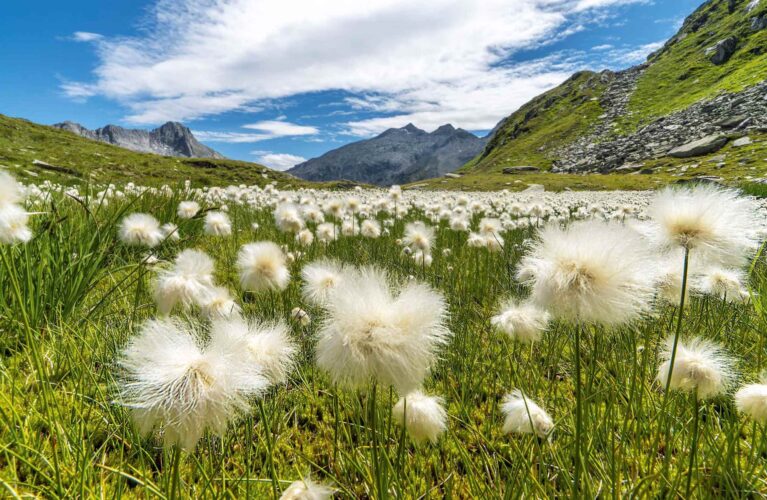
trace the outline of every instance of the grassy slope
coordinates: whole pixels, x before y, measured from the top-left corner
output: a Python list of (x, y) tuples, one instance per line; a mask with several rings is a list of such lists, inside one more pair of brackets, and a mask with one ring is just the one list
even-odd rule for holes
[(599, 80), (599, 76), (591, 72), (583, 72), (576, 74), (561, 85), (537, 97), (523, 106), (509, 117), (495, 135), (486, 149), (489, 154), (480, 156), (462, 168), (460, 172), (475, 172), (480, 173), (497, 172), (508, 165), (531, 165), (543, 168), (550, 168), (552, 159), (547, 153), (568, 142), (571, 138), (586, 133), (602, 112), (598, 100), (605, 87)]
[[(767, 172), (767, 146), (762, 142), (738, 150), (729, 147), (715, 154), (687, 160), (666, 158), (645, 161), (647, 168), (656, 168), (656, 175), (609, 174), (567, 175), (538, 174), (502, 175), (503, 167), (518, 165), (534, 165), (545, 169), (550, 167), (553, 160), (547, 153), (585, 133), (594, 125), (601, 113), (599, 103), (593, 99), (601, 95), (605, 85), (598, 82), (588, 84), (594, 73), (578, 73), (560, 86), (534, 99), (512, 114), (498, 132), (486, 151), (459, 170), (465, 176), (459, 179), (432, 179), (418, 184), (431, 188), (489, 190), (503, 188), (518, 190), (526, 188), (530, 184), (543, 184), (548, 190), (577, 189), (645, 189), (701, 175), (714, 175), (736, 184), (748, 181), (748, 177), (764, 177)], [(689, 17), (680, 33), (685, 33), (653, 56), (651, 66), (643, 73), (629, 103), (629, 113), (619, 124), (619, 131), (626, 133), (660, 116), (683, 109), (698, 100), (710, 97), (721, 91), (738, 91), (767, 78), (767, 30), (750, 32), (750, 19), (767, 11), (767, 3), (763, 3), (749, 15), (745, 13), (745, 2), (741, 2), (732, 14), (728, 12), (726, 0), (716, 0), (705, 4)], [(738, 50), (725, 65), (714, 66), (704, 53), (705, 48), (730, 35), (736, 35), (740, 39)], [(719, 169), (710, 160), (724, 153), (728, 155), (725, 168)], [(690, 31), (692, 24), (701, 16), (706, 16), (706, 23), (694, 33)], [(697, 163), (702, 166), (682, 172), (667, 170)], [(758, 141), (765, 141), (765, 136), (751, 136)]]
[[(472, 173), (456, 179), (432, 179), (411, 185), (431, 189), (485, 190), (507, 189), (515, 191), (526, 189), (530, 184), (542, 184), (548, 191), (577, 190), (610, 190), (614, 189), (633, 190), (651, 189), (668, 184), (683, 181), (689, 181), (701, 176), (712, 176), (721, 177), (726, 184), (740, 186), (754, 179), (767, 177), (767, 134), (750, 134), (754, 144), (737, 148), (729, 144), (717, 153), (696, 158), (680, 159), (667, 157), (645, 161), (645, 167), (654, 169), (655, 173), (648, 175), (634, 173), (590, 174), (585, 175), (573, 174), (530, 173), (510, 175), (503, 174), (499, 171)], [(720, 163), (725, 163), (720, 169)]]
[[(280, 172), (273, 171), (259, 164), (232, 160), (203, 159), (198, 160), (139, 153), (107, 144), (83, 138), (69, 132), (37, 124), (24, 120), (0, 115), (0, 167), (9, 170), (20, 180), (28, 182), (38, 182), (45, 180), (67, 184), (78, 183), (90, 180), (101, 183), (130, 181), (145, 185), (182, 182), (188, 178), (198, 185), (229, 185), (234, 184), (263, 185), (276, 181), (279, 187), (313, 185)], [(55, 171), (32, 165), (34, 159), (65, 168)]]
[[(622, 131), (629, 132), (659, 117), (681, 110), (702, 99), (709, 98), (720, 92), (736, 92), (767, 78), (767, 30), (751, 32), (749, 19), (767, 12), (767, 3), (761, 2), (760, 6), (747, 15), (745, 9), (746, 2), (741, 2), (733, 13), (729, 13), (726, 1), (707, 2), (688, 18), (676, 39), (651, 59), (652, 64), (639, 79), (636, 90), (629, 101), (629, 114), (622, 124)], [(729, 61), (719, 66), (712, 64), (705, 52), (706, 48), (731, 35), (738, 37), (739, 41), (737, 50)], [(707, 22), (693, 33), (693, 24), (704, 17)]]

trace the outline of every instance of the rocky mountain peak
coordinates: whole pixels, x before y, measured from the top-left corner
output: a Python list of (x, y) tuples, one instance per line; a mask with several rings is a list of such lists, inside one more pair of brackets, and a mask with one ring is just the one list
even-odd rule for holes
[(431, 177), (441, 176), (458, 168), (478, 154), (484, 147), (486, 140), (450, 125), (444, 125), (429, 133), (410, 123), (403, 127), (390, 129), (373, 138), (349, 144), (296, 166), (287, 172), (301, 178), (320, 181), (344, 179), (381, 185), (411, 182)]
[(117, 125), (110, 124), (95, 130), (90, 130), (79, 124), (69, 121), (55, 124), (53, 126), (93, 140), (104, 142), (135, 151), (152, 153), (169, 156), (208, 158), (225, 158), (221, 154), (202, 144), (195, 138), (190, 129), (178, 122), (168, 122), (157, 128), (150, 131), (134, 129), (127, 129)]

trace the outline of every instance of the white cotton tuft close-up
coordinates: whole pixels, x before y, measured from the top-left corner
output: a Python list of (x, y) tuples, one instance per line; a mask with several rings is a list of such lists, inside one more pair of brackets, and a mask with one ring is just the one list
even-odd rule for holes
[(141, 213), (133, 213), (123, 218), (118, 228), (120, 240), (126, 245), (135, 246), (144, 246), (150, 248), (157, 246), (164, 238), (159, 222), (152, 215)]
[(542, 438), (549, 437), (554, 428), (554, 424), (552, 419), (546, 411), (519, 390), (514, 390), (505, 397), (501, 406), (501, 411), (505, 416), (503, 427), (503, 433), (519, 433), (534, 434)]
[(427, 395), (418, 390), (410, 393), (398, 400), (393, 409), (392, 416), (399, 425), (404, 425), (408, 434), (415, 443), (420, 443), (428, 441), (433, 444), (437, 443), (439, 437), (447, 428), (447, 415), (442, 398)]
[(737, 407), (740, 412), (744, 413), (756, 421), (763, 423), (767, 422), (767, 383), (747, 384), (737, 391), (735, 395), (735, 400)]
[(322, 259), (306, 265), (302, 270), (302, 276), (303, 282), (302, 293), (305, 300), (314, 305), (320, 306), (324, 305), (339, 283), (343, 280), (344, 270), (343, 265), (335, 261), (326, 259)]
[(258, 242), (244, 245), (239, 251), (237, 259), (237, 266), (239, 273), (241, 286), (245, 291), (259, 292), (272, 290), (277, 291), (284, 290), (288, 285), (290, 278), (290, 273), (287, 267), (287, 259), (281, 248), (273, 242)]
[(205, 234), (213, 236), (229, 236), (232, 232), (231, 222), (228, 215), (222, 211), (211, 211), (206, 214), (204, 221), (204, 230)]
[(673, 343), (673, 338), (668, 338), (665, 349), (661, 354), (662, 362), (658, 369), (657, 381), (664, 388), (671, 370), (670, 389), (686, 392), (695, 392), (698, 398), (707, 399), (720, 395), (728, 391), (735, 379), (731, 359), (720, 346), (709, 341), (697, 337), (684, 342), (679, 341), (672, 369), (671, 368), (671, 354)]
[(505, 303), (502, 307), (499, 313), (491, 318), (491, 324), (499, 330), (507, 334), (511, 338), (526, 343), (538, 341), (550, 322), (550, 314), (544, 310), (529, 302), (518, 304), (513, 300)]
[(307, 478), (293, 482), (282, 494), (279, 500), (327, 500), (331, 498), (334, 492), (333, 488), (327, 486), (313, 481)]
[(243, 353), (248, 351), (237, 340), (205, 346), (199, 334), (180, 322), (168, 320), (150, 320), (143, 327), (139, 335), (131, 340), (121, 353), (120, 365), (123, 371), (120, 388), (120, 403), (131, 410), (140, 432), (146, 434), (158, 426), (166, 445), (176, 445), (188, 450), (192, 450), (206, 429), (218, 435), (222, 434), (233, 420), (248, 410), (250, 398), (261, 395), (269, 385), (259, 366), (252, 363)]
[(376, 268), (369, 267), (345, 276), (327, 302), (327, 314), (320, 329), (316, 352), (318, 365), (329, 372), (335, 382), (351, 386), (360, 386), (372, 378), (386, 385), (392, 385), (401, 393), (407, 393), (419, 387), (436, 360), (437, 350), (447, 342), (451, 335), (446, 326), (447, 309), (443, 295), (424, 284), (412, 281), (401, 287), (393, 287), (386, 272)]

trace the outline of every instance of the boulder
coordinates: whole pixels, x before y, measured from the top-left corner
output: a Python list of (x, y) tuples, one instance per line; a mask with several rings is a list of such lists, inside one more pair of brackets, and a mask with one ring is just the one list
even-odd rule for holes
[(722, 148), (728, 141), (728, 137), (721, 135), (713, 134), (677, 147), (669, 151), (667, 154), (672, 157), (679, 158), (684, 158), (704, 155), (715, 152)]
[(734, 140), (731, 146), (735, 147), (739, 147), (748, 145), (752, 144), (752, 141), (750, 137), (746, 136)]
[(506, 167), (502, 169), (503, 174), (514, 174), (526, 172), (540, 172), (539, 168), (532, 166), (514, 166), (512, 167)]
[(710, 47), (705, 51), (706, 55), (711, 55), (710, 60), (713, 64), (718, 65), (726, 63), (736, 50), (738, 39), (734, 35), (718, 41), (714, 46)]
[(450, 178), (459, 178), (462, 176), (459, 174), (451, 173), (447, 173), (446, 172), (445, 177)]
[(640, 163), (638, 164), (625, 164), (615, 169), (615, 172), (633, 172), (641, 170), (644, 166), (645, 165)]
[(751, 21), (751, 27), (750, 25), (752, 31), (759, 31), (767, 28), (767, 15), (763, 15), (761, 16), (752, 18)]
[(749, 13), (751, 12), (757, 8), (761, 0), (751, 0), (747, 6), (746, 8), (746, 12)]
[(715, 122), (714, 121), (714, 125), (727, 129), (738, 127), (742, 123), (749, 118), (745, 115), (736, 115), (734, 116), (728, 116)]

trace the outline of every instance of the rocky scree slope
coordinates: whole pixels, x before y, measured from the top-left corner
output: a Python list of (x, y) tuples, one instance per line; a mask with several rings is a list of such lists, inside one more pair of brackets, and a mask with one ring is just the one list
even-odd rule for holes
[(114, 125), (110, 125), (94, 130), (90, 130), (77, 123), (66, 121), (62, 123), (53, 124), (53, 127), (68, 131), (89, 139), (103, 142), (125, 148), (134, 151), (157, 154), (165, 156), (200, 158), (210, 158), (223, 159), (224, 156), (199, 142), (188, 128), (177, 122), (168, 122), (160, 127), (150, 131), (134, 129), (128, 129)]
[(767, 0), (708, 0), (686, 19), (678, 33), (644, 63), (623, 71), (583, 72), (576, 74), (558, 87), (534, 99), (499, 123), (482, 153), (462, 169), (463, 173), (497, 172), (516, 173), (521, 165), (544, 170), (574, 173), (591, 172), (642, 171), (643, 161), (665, 157), (689, 157), (714, 153), (728, 142), (746, 146), (751, 140), (748, 134), (759, 135), (767, 130)]
[(288, 173), (307, 180), (324, 181), (341, 179), (380, 185), (401, 184), (442, 175), (458, 168), (477, 155), (484, 148), (486, 140), (461, 129), (457, 129), (450, 125), (444, 125), (430, 133), (409, 124), (401, 128), (392, 128), (371, 139), (351, 143), (293, 167)]

